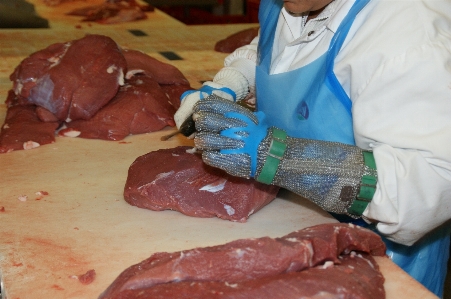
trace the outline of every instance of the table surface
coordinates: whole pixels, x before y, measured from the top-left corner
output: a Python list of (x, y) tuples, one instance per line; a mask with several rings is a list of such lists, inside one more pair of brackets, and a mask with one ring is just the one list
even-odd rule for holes
[[(181, 145), (193, 145), (191, 140), (178, 136), (162, 143), (160, 137), (174, 131), (172, 127), (159, 132), (130, 136), (119, 142), (61, 137), (56, 137), (56, 142), (31, 150), (0, 154), (0, 167), (2, 171), (0, 182), (0, 208), (5, 207), (0, 214), (0, 271), (3, 287), (3, 295), (10, 299), (57, 298), (95, 298), (126, 268), (160, 251), (173, 251), (220, 244), (240, 238), (268, 236), (277, 237), (301, 228), (322, 223), (336, 222), (329, 215), (310, 202), (289, 192), (282, 191), (275, 200), (254, 215), (245, 223), (236, 223), (215, 218), (192, 218), (173, 211), (154, 212), (130, 206), (123, 199), (123, 189), (130, 164), (139, 156), (160, 148), (169, 148)], [(66, 16), (64, 12), (86, 5), (88, 1), (73, 1), (52, 8), (41, 4), (41, 0), (28, 1), (34, 4), (39, 15), (49, 20), (50, 29), (0, 29), (0, 120), (2, 124), (6, 113), (4, 101), (11, 86), (9, 75), (26, 56), (51, 44), (80, 38), (87, 34), (102, 34), (110, 36), (121, 46), (142, 51), (162, 61), (173, 64), (183, 72), (194, 88), (200, 87), (202, 81), (210, 80), (222, 66), (226, 54), (213, 51), (215, 42), (242, 29), (258, 26), (255, 24), (242, 24), (187, 26), (157, 10), (148, 14), (148, 20), (108, 25), (80, 22), (80, 18)], [(387, 298), (437, 298), (386, 258), (378, 258), (386, 283)], [(93, 283), (85, 286), (72, 277), (93, 269), (98, 273)], [(175, 52), (181, 60), (167, 60), (162, 52)], [(48, 194), (42, 198), (35, 194), (45, 190)], [(144, 35), (134, 35), (132, 30), (140, 30)], [(26, 202), (18, 199), (23, 195), (27, 196)], [(90, 4), (104, 1), (94, 0)]]

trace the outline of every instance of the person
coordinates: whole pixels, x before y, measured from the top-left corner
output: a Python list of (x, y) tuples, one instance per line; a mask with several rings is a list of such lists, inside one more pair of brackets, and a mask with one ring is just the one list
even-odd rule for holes
[[(260, 33), (250, 44), (237, 49), (225, 59), (224, 67), (198, 90), (183, 93), (181, 106), (174, 116), (178, 128), (192, 115), (196, 125), (195, 146), (201, 150), (204, 162), (237, 176), (254, 178), (259, 181), (280, 186), (310, 199), (341, 221), (350, 221), (377, 231), (386, 241), (388, 255), (407, 272), (437, 295), (442, 296), (450, 243), (451, 187), (451, 1), (439, 0), (262, 0), (259, 9)], [(256, 113), (233, 102), (254, 94), (256, 99)]]

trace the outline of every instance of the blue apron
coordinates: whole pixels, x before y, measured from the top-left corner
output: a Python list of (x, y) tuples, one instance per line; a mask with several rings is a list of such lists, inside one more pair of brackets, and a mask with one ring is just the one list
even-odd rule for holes
[[(260, 25), (260, 38), (258, 52), (258, 64), (256, 70), (256, 84), (257, 110), (265, 112), (268, 125), (278, 127), (286, 131), (289, 136), (295, 137), (338, 142), (355, 145), (351, 110), (352, 102), (338, 81), (333, 71), (334, 61), (356, 16), (370, 0), (357, 0), (333, 36), (328, 51), (316, 60), (301, 68), (284, 73), (270, 75), (271, 57), (276, 27), (283, 4), (282, 0), (263, 0), (260, 5), (259, 15)], [(388, 240), (384, 240), (387, 246), (387, 253), (393, 261), (430, 290), (438, 296), (442, 295), (450, 244), (449, 230), (442, 229), (410, 247), (394, 243)], [(361, 220), (355, 221), (350, 218), (338, 215), (334, 215), (340, 221), (352, 222), (376, 230)]]

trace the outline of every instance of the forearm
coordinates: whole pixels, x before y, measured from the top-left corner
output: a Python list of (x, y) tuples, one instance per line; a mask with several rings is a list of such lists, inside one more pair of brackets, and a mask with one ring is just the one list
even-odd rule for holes
[(233, 69), (241, 73), (247, 80), (249, 86), (249, 90), (251, 91), (255, 90), (255, 71), (257, 63), (257, 55), (258, 35), (250, 44), (239, 48), (225, 58), (224, 65), (224, 69)]
[[(369, 190), (374, 192), (377, 175), (376, 170), (367, 165), (370, 161), (365, 161), (372, 158), (372, 153), (363, 151), (355, 146), (338, 143), (287, 137), (284, 142), (286, 147), (273, 178), (268, 179), (264, 169), (269, 159), (276, 160), (269, 155), (272, 140), (271, 133), (260, 143), (258, 160), (259, 158), (256, 180), (264, 181), (290, 190), (314, 202), (327, 211), (342, 214), (346, 214), (358, 217), (363, 212), (364, 208), (351, 207), (353, 203), (366, 205), (371, 199), (372, 194), (368, 196), (363, 192)], [(372, 178), (369, 187), (363, 178)]]
[(380, 145), (375, 147), (374, 152), (379, 174), (377, 190), (371, 203), (363, 215), (376, 223), (379, 231), (392, 241), (407, 245), (411, 245), (427, 233), (450, 219), (451, 203), (451, 164), (442, 160), (424, 157), (426, 153), (414, 150), (397, 149), (387, 145)]

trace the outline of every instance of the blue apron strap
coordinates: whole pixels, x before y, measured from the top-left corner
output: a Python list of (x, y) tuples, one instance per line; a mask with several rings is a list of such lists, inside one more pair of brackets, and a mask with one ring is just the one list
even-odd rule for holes
[[(258, 46), (258, 59), (257, 64), (260, 65), (263, 60), (267, 55), (271, 55), (275, 32), (280, 12), (283, 6), (283, 1), (279, 0), (262, 0), (259, 7), (259, 12), (258, 16), (260, 25), (260, 34)], [(269, 65), (267, 71), (269, 71)]]
[(350, 115), (351, 113), (352, 102), (351, 101), (336, 77), (333, 71), (334, 61), (343, 44), (354, 21), (356, 16), (367, 4), (371, 0), (357, 0), (351, 8), (347, 15), (338, 28), (331, 41), (328, 52), (328, 56), (326, 62), (327, 75), (326, 78), (326, 84), (334, 93), (347, 110)]

